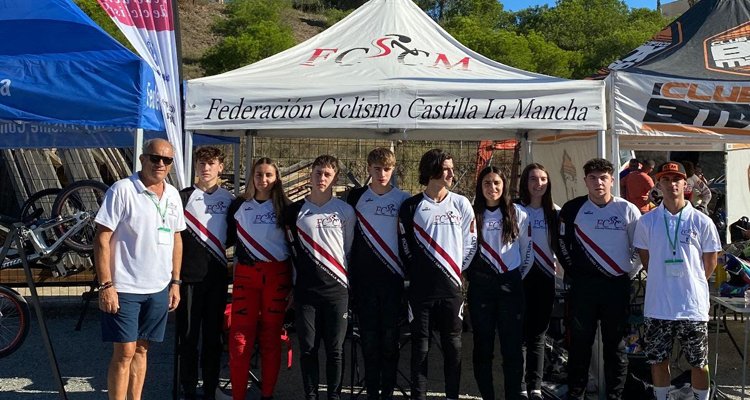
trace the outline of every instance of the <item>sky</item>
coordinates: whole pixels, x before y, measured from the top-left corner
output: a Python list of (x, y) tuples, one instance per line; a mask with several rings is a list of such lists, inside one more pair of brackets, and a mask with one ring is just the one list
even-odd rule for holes
[[(516, 11), (533, 6), (547, 4), (553, 7), (556, 2), (555, 0), (499, 0), (503, 5), (505, 10), (512, 11)], [(656, 9), (656, 0), (625, 0), (627, 5), (632, 8), (643, 8)], [(671, 0), (662, 0), (662, 3), (666, 3), (671, 2)]]

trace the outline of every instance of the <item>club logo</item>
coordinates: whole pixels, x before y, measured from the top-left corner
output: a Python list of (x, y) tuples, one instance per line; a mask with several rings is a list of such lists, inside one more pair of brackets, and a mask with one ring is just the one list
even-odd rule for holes
[(704, 42), (704, 47), (706, 68), (713, 71), (731, 74), (750, 76), (750, 21), (708, 38)]
[(466, 56), (459, 60), (449, 58), (447, 54), (437, 51), (420, 49), (412, 44), (412, 40), (409, 36), (398, 34), (387, 34), (379, 38), (374, 39), (369, 47), (354, 47), (345, 49), (335, 48), (316, 48), (307, 60), (301, 66), (314, 67), (332, 58), (336, 64), (343, 67), (356, 65), (373, 59), (389, 57), (394, 58), (399, 64), (407, 66), (426, 66), (430, 68), (457, 69), (464, 71), (469, 71), (470, 57)]

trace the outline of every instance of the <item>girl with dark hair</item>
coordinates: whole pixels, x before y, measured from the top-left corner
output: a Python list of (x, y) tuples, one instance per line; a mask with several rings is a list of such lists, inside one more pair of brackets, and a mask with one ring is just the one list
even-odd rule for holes
[(278, 378), (281, 356), (281, 331), (291, 285), (291, 267), (288, 261), (289, 253), (281, 218), (289, 201), (284, 193), (278, 168), (271, 159), (265, 157), (256, 161), (252, 168), (250, 181), (244, 194), (233, 203), (228, 212), (229, 231), (228, 236), (236, 242), (237, 263), (235, 264), (231, 324), (229, 335), (230, 373), (233, 400), (245, 399), (251, 358), (256, 336), (260, 346), (262, 373), (261, 399), (271, 399)]
[(556, 260), (554, 249), (558, 242), (558, 216), (559, 208), (553, 203), (548, 173), (541, 164), (531, 163), (523, 170), (520, 180), (520, 201), (528, 213), (532, 242), (532, 255), (529, 259), (528, 267), (523, 269), (523, 281), (526, 311), (524, 322), (524, 344), (526, 348), (526, 371), (525, 375), (526, 389), (529, 399), (542, 399), (541, 387), (544, 361), (545, 334), (548, 328), (555, 295), (555, 264)]
[(512, 203), (509, 194), (510, 188), (505, 174), (497, 168), (491, 166), (482, 170), (478, 177), (474, 205), (479, 237), (479, 250), (465, 273), (469, 282), (467, 297), (474, 338), (473, 361), (475, 379), (483, 399), (492, 400), (496, 399), (493, 384), (492, 369), (495, 335), (499, 336), (502, 356), (505, 394), (502, 398), (510, 400), (522, 398), (523, 357), (522, 350), (523, 334), (522, 327), (524, 308), (524, 299), (521, 269), (531, 249), (527, 216), (523, 208)]

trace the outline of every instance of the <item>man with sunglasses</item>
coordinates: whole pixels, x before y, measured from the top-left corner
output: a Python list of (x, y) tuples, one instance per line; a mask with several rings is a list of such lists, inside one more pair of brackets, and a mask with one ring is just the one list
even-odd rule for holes
[(141, 158), (142, 168), (131, 176), (115, 183), (110, 188), (96, 217), (97, 229), (94, 245), (95, 264), (99, 285), (99, 307), (102, 312), (102, 336), (104, 341), (113, 342), (113, 353), (109, 366), (107, 379), (109, 399), (141, 399), (147, 364), (147, 353), (150, 341), (163, 342), (168, 312), (176, 309), (180, 299), (180, 273), (182, 257), (182, 243), (180, 232), (186, 228), (181, 199), (177, 189), (165, 182), (173, 161), (174, 151), (170, 143), (160, 138), (144, 142)]

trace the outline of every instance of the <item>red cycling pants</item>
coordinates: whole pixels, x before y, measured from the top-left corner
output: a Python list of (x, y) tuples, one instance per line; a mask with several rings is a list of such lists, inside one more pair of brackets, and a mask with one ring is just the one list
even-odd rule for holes
[(251, 358), (257, 336), (261, 357), (261, 377), (262, 385), (261, 396), (266, 397), (272, 396), (278, 377), (281, 360), (281, 335), (288, 294), (291, 289), (291, 269), (288, 262), (259, 262), (252, 265), (236, 264), (232, 297), (232, 312), (229, 336), (230, 372), (233, 400), (245, 400)]

